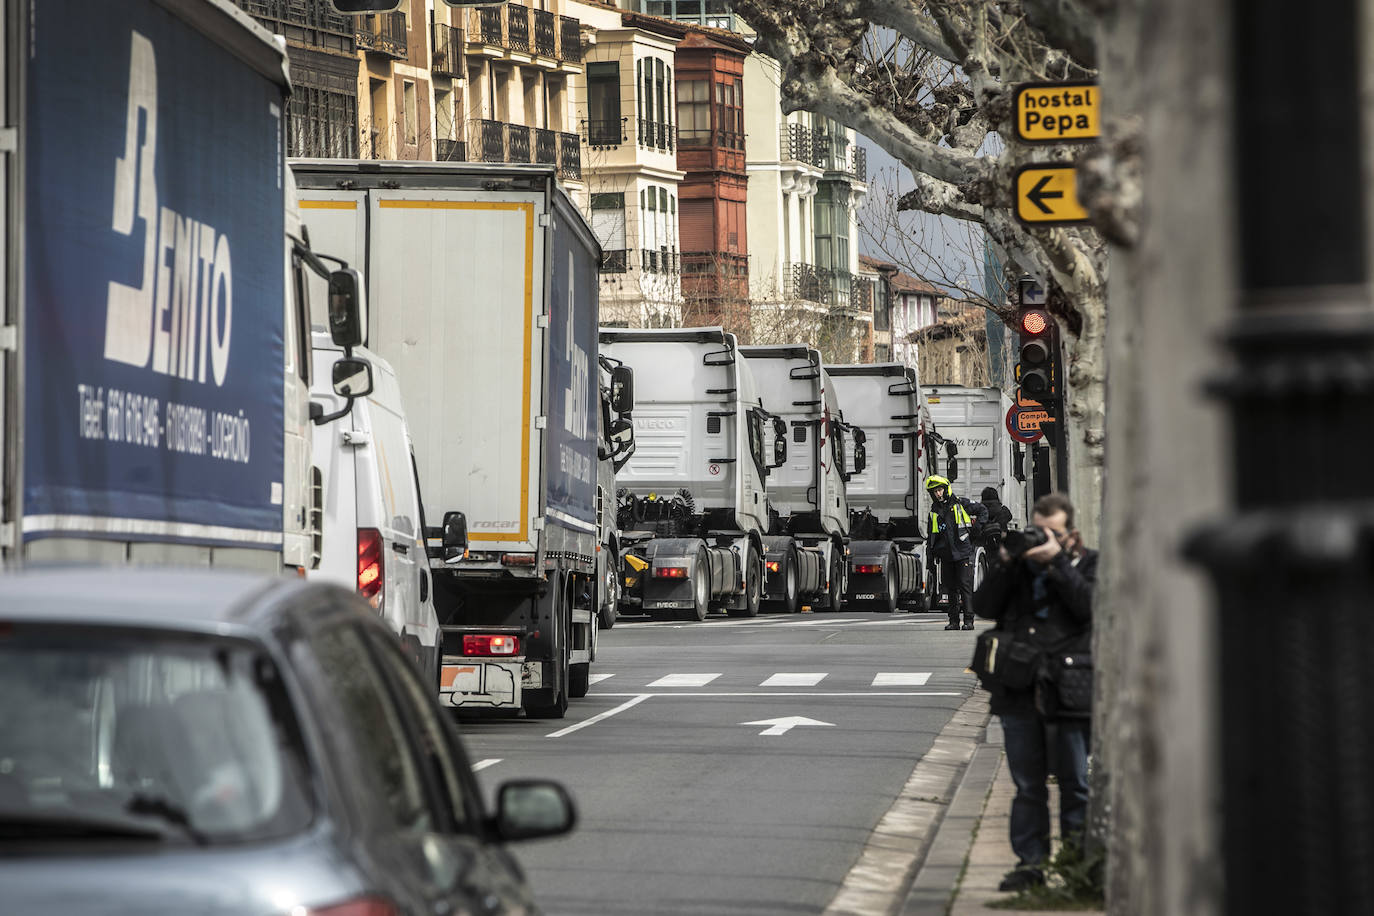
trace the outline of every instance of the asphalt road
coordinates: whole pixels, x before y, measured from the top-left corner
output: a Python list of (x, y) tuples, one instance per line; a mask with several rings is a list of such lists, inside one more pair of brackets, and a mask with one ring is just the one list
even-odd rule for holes
[(838, 890), (876, 824), (975, 682), (966, 672), (974, 633), (943, 631), (943, 614), (807, 613), (739, 620), (715, 616), (703, 623), (679, 624), (629, 617), (602, 633), (590, 696), (574, 701), (564, 721), (498, 720), (462, 724), (466, 742), (488, 799), (504, 780), (529, 776), (556, 777), (571, 789), (580, 807), (580, 827), (569, 837), (514, 846), (546, 911), (552, 914), (787, 914), (821, 913)]

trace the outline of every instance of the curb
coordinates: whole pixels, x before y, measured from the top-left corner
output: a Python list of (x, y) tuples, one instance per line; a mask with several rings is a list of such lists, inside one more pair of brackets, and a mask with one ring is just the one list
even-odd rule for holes
[[(975, 686), (972, 694), (962, 704), (936, 738), (929, 752), (920, 759), (892, 806), (875, 827), (859, 857), (824, 912), (825, 916), (895, 916), (906, 911), (901, 907), (915, 881), (919, 880), (927, 857), (957, 794), (982, 742), (990, 716), (987, 694)], [(957, 870), (942, 900), (940, 914), (952, 894), (958, 875)], [(986, 790), (977, 799), (979, 813)], [(960, 866), (967, 847), (966, 842), (960, 853)]]

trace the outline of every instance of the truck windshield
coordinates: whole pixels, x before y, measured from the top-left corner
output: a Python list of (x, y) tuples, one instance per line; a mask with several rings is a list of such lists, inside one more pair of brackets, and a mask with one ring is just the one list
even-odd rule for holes
[(210, 844), (248, 841), (295, 832), (309, 823), (312, 811), (299, 735), (273, 664), (258, 648), (240, 641), (98, 628), (0, 624), (0, 792), (0, 842), (102, 837)]

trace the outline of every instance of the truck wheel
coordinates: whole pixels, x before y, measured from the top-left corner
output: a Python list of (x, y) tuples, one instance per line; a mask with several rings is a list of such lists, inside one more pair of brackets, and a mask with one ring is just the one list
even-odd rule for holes
[(886, 597), (883, 610), (888, 613), (896, 613), (899, 601), (898, 579), (901, 571), (897, 568), (898, 558), (896, 552), (891, 551), (884, 569), (884, 573)]
[(570, 698), (579, 699), (584, 697), (588, 694), (590, 685), (590, 663), (580, 663), (569, 666), (568, 676), (568, 694)]
[(829, 576), (829, 603), (828, 610), (835, 612), (842, 610), (843, 606), (843, 599), (844, 585), (842, 576), (843, 572), (843, 561), (837, 550), (832, 556), (831, 566)]
[(798, 562), (794, 548), (789, 548), (784, 556), (784, 596), (782, 602), (782, 610), (786, 613), (793, 614), (799, 612), (800, 608), (798, 581)]
[(618, 608), (620, 592), (620, 581), (618, 564), (608, 564), (604, 571), (600, 585), (602, 600), (598, 608), (598, 617), (597, 624), (599, 629), (609, 629), (614, 626), (618, 618)]
[(731, 609), (728, 615), (740, 617), (754, 617), (758, 615), (761, 602), (762, 583), (759, 568), (762, 566), (757, 548), (750, 544), (747, 554), (747, 561), (745, 569), (745, 607), (741, 609)]
[(688, 620), (705, 621), (709, 611), (710, 585), (710, 569), (707, 554), (704, 549), (699, 549), (694, 566), (693, 591), (693, 606), (690, 610)]

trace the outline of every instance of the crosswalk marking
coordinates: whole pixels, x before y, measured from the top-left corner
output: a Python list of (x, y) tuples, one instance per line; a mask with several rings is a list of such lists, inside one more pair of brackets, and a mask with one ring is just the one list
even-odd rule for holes
[(614, 676), (613, 673), (598, 673), (589, 675), (589, 684), (596, 684), (604, 681)]
[(923, 686), (927, 684), (931, 676), (931, 672), (878, 672), (873, 680), (871, 686), (876, 687), (917, 686)]
[(662, 677), (647, 686), (651, 687), (704, 687), (720, 676), (720, 673), (681, 673), (679, 674), (670, 674)]
[(774, 674), (762, 682), (760, 686), (768, 687), (773, 686), (781, 687), (814, 686), (827, 676), (826, 672), (814, 673), (801, 673), (781, 672)]

